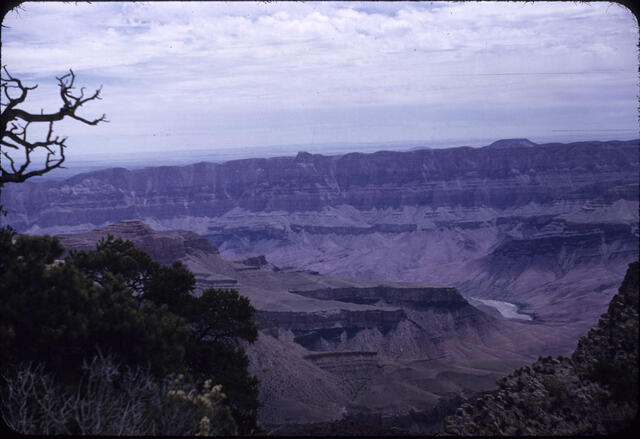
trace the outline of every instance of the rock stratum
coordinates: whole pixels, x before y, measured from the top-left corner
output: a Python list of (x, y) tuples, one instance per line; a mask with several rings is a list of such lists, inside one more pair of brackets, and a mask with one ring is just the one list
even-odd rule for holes
[(463, 147), (402, 152), (352, 153), (336, 157), (300, 152), (298, 156), (148, 168), (131, 171), (116, 168), (77, 175), (64, 181), (9, 184), (2, 191), (2, 202), (9, 214), (7, 221), (21, 233), (60, 233), (83, 232), (121, 220), (141, 219), (157, 230), (189, 230), (207, 238), (228, 259), (244, 258), (246, 254), (263, 255), (275, 266), (348, 277), (453, 285), (467, 298), (500, 300), (516, 304), (525, 313), (540, 319), (577, 325), (566, 348), (568, 353), (579, 335), (594, 324), (612, 296), (628, 262), (638, 257), (638, 140), (625, 141), (536, 144), (526, 139), (505, 139), (483, 148)]
[(177, 260), (182, 261), (196, 276), (196, 294), (208, 287), (234, 288), (249, 298), (257, 311), (256, 320), (260, 328), (259, 341), (247, 347), (251, 365), (250, 370), (260, 378), (260, 396), (263, 406), (259, 412), (259, 421), (273, 429), (292, 424), (335, 421), (351, 416), (374, 416), (387, 419), (407, 416), (410, 411), (428, 411), (454, 396), (468, 396), (477, 391), (491, 388), (496, 380), (512, 368), (534, 358), (538, 351), (559, 350), (556, 341), (546, 326), (506, 320), (486, 314), (473, 306), (454, 288), (424, 284), (363, 280), (321, 275), (300, 271), (281, 271), (262, 257), (249, 257), (239, 261), (226, 261), (208, 240), (191, 232), (157, 232), (139, 220), (127, 220), (79, 234), (64, 234), (58, 236), (66, 249), (91, 249), (99, 239), (110, 234), (131, 241), (158, 261), (167, 264)]
[[(77, 175), (61, 182), (43, 182), (7, 185), (3, 198), (13, 226), (20, 230), (84, 227), (135, 218), (151, 218), (162, 220), (180, 217), (215, 218), (236, 209), (258, 212), (320, 212), (346, 205), (358, 210), (391, 209), (414, 206), (506, 209), (534, 204), (543, 205), (563, 201), (611, 203), (621, 199), (637, 200), (638, 141), (591, 142), (537, 145), (533, 147), (497, 147), (493, 145), (513, 145), (508, 141), (499, 141), (484, 148), (465, 147), (401, 152), (354, 153), (338, 156), (325, 156), (301, 152), (295, 157), (236, 160), (220, 164), (203, 162), (186, 166), (156, 167), (129, 171), (121, 167)], [(300, 223), (294, 219), (290, 224), (301, 226), (301, 230), (324, 233), (333, 228), (339, 233), (421, 231), (434, 223), (427, 218), (413, 223), (380, 220), (369, 223), (338, 224), (322, 221)]]
[[(255, 373), (262, 378), (265, 403), (260, 418), (265, 425), (323, 422), (351, 416), (388, 427), (399, 425), (415, 431), (433, 431), (435, 418), (448, 410), (446, 400), (493, 387), (496, 378), (540, 355), (571, 355), (579, 338), (595, 325), (615, 293), (629, 262), (638, 259), (639, 140), (625, 141), (536, 144), (526, 139), (505, 139), (482, 148), (469, 147), (329, 156), (301, 152), (297, 156), (127, 170), (117, 168), (76, 175), (66, 180), (4, 185), (1, 202), (9, 214), (6, 221), (23, 234), (61, 234), (68, 247), (88, 245), (101, 233), (124, 234), (162, 262), (180, 259), (196, 274), (199, 289), (210, 287), (235, 288), (253, 300), (262, 334), (249, 353)], [(360, 381), (357, 388), (325, 360), (314, 362), (310, 353), (376, 352), (376, 367), (367, 369), (370, 381)], [(350, 357), (335, 356), (336, 365)], [(353, 364), (366, 364), (364, 357)]]

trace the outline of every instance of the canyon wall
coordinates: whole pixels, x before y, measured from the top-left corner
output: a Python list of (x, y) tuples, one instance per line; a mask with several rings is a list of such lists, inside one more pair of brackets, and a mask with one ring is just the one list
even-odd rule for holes
[(179, 260), (195, 274), (197, 294), (217, 280), (226, 282), (250, 299), (256, 310), (255, 319), (261, 331), (257, 343), (247, 346), (251, 372), (259, 376), (262, 407), (259, 413), (261, 424), (273, 426), (285, 424), (338, 420), (347, 415), (384, 414), (386, 419), (406, 415), (408, 410), (415, 408), (428, 412), (453, 395), (467, 395), (477, 390), (491, 388), (496, 378), (507, 372), (510, 366), (532, 359), (537, 352), (557, 349), (547, 327), (517, 324), (485, 314), (466, 301), (455, 288), (420, 284), (358, 280), (341, 277), (322, 276), (308, 272), (279, 270), (262, 257), (249, 257), (235, 262), (223, 259), (216, 247), (192, 232), (158, 232), (138, 220), (127, 220), (78, 234), (58, 235), (67, 250), (91, 249), (101, 238), (111, 235), (130, 240), (158, 261), (167, 264)]
[[(24, 234), (58, 234), (66, 248), (87, 249), (109, 233), (129, 239), (161, 263), (181, 260), (197, 277), (196, 295), (206, 287), (235, 288), (252, 300), (261, 330), (257, 343), (247, 348), (252, 370), (261, 380), (261, 423), (269, 425), (330, 421), (349, 416), (360, 419), (380, 417), (380, 425), (402, 418), (407, 425), (435, 425), (449, 398), (466, 397), (493, 387), (497, 378), (540, 355), (568, 355), (608, 306), (630, 262), (638, 259), (639, 140), (538, 145), (525, 139), (505, 139), (483, 148), (457, 148), (327, 156), (302, 152), (296, 156), (127, 170), (116, 168), (76, 175), (66, 180), (6, 184), (0, 201), (9, 214), (3, 220)], [(422, 422), (414, 420), (416, 412), (424, 414)]]
[[(295, 157), (237, 160), (220, 164), (204, 162), (186, 166), (145, 168), (133, 171), (117, 168), (81, 174), (60, 182), (45, 182), (7, 185), (3, 192), (3, 202), (10, 214), (9, 220), (18, 230), (66, 228), (88, 224), (98, 225), (133, 218), (169, 219), (183, 216), (214, 218), (237, 208), (254, 212), (317, 212), (329, 207), (348, 205), (358, 210), (389, 209), (411, 206), (506, 209), (532, 204), (551, 204), (555, 202), (597, 202), (609, 204), (616, 200), (637, 200), (638, 141), (622, 142), (583, 142), (571, 144), (550, 144), (519, 148), (467, 147), (400, 152), (354, 153), (338, 156), (325, 156), (301, 152)], [(360, 232), (390, 231), (395, 232), (416, 230), (411, 226), (423, 228), (424, 224), (387, 225), (378, 221)], [(299, 224), (299, 231), (326, 233), (333, 224)], [(358, 234), (358, 224), (336, 229), (337, 233)]]
[[(82, 232), (117, 221), (139, 218), (157, 230), (188, 230), (206, 237), (228, 260), (263, 255), (275, 268), (349, 277), (453, 285), (467, 298), (494, 299), (511, 303), (535, 319), (577, 325), (566, 334), (574, 341), (580, 333), (593, 325), (614, 293), (628, 263), (638, 258), (638, 141), (585, 142), (537, 145), (525, 139), (506, 139), (483, 148), (470, 147), (330, 156), (300, 152), (296, 157), (236, 160), (220, 164), (202, 162), (187, 166), (157, 167), (130, 171), (118, 168), (77, 175), (64, 181), (5, 185), (1, 201), (9, 213), (6, 220), (22, 233), (59, 233)], [(225, 278), (210, 278), (210, 285), (225, 285)]]

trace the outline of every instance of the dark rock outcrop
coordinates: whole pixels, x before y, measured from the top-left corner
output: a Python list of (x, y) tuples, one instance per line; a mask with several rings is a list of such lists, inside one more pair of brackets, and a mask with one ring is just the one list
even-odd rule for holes
[[(605, 223), (573, 223), (562, 220), (555, 219), (542, 226), (535, 227), (530, 235), (520, 238), (505, 238), (491, 253), (484, 261), (486, 270), (492, 273), (498, 266), (501, 271), (509, 271), (516, 272), (523, 267), (536, 267), (548, 269), (556, 272), (560, 275), (575, 266), (599, 260), (601, 255), (593, 249), (604, 245), (609, 245), (615, 242), (627, 240), (633, 236), (634, 232), (631, 225), (627, 224)], [(618, 256), (628, 259), (632, 258), (636, 255), (632, 246), (626, 246), (615, 250)], [(570, 255), (571, 259), (563, 259), (557, 257), (562, 254)], [(522, 221), (521, 224), (528, 224), (528, 221)]]
[(326, 371), (347, 379), (357, 391), (361, 387), (371, 380), (373, 374), (372, 371), (378, 366), (377, 359), (377, 352), (367, 351), (346, 351), (342, 352), (331, 352), (310, 354), (303, 357), (320, 368)]
[(510, 375), (498, 381), (499, 388), (469, 404), (463, 404), (453, 416), (446, 418), (444, 424), (445, 432), (456, 435), (586, 435), (615, 433), (630, 427), (638, 416), (638, 349), (639, 263), (635, 262), (630, 265), (618, 294), (611, 300), (608, 310), (587, 336), (582, 338), (571, 358), (541, 358), (533, 364), (519, 369)]
[(280, 328), (303, 332), (324, 329), (339, 329), (340, 331), (350, 329), (356, 330), (381, 326), (394, 326), (402, 320), (406, 318), (405, 312), (401, 309), (393, 310), (384, 310), (339, 310), (339, 312), (306, 312), (284, 311), (258, 311), (258, 318), (261, 320), (267, 320)]
[(247, 266), (259, 268), (267, 265), (268, 263), (264, 255), (257, 255), (259, 256), (254, 256), (248, 257), (242, 260), (238, 261), (239, 262)]
[(382, 309), (364, 310), (343, 310), (324, 312), (269, 311), (257, 311), (257, 321), (262, 327), (271, 328), (276, 328), (280, 331), (290, 331), (294, 336), (293, 341), (310, 350), (326, 350), (327, 345), (339, 346), (344, 339), (351, 339), (362, 330), (369, 329), (375, 329), (381, 333), (385, 334), (396, 328), (398, 324), (407, 318), (405, 311), (401, 309), (391, 310)]
[(340, 235), (361, 235), (370, 234), (378, 232), (385, 233), (392, 233), (413, 232), (417, 230), (417, 226), (414, 224), (377, 224), (367, 227), (329, 226), (305, 225), (291, 224), (289, 229), (293, 232), (305, 232), (313, 234), (326, 234), (330, 233)]
[(470, 305), (454, 287), (394, 287), (387, 285), (379, 285), (374, 287), (327, 288), (315, 290), (295, 290), (289, 291), (295, 294), (325, 300), (333, 300), (361, 304), (375, 304), (382, 301), (390, 305), (413, 308), (414, 309), (441, 308), (451, 311)]

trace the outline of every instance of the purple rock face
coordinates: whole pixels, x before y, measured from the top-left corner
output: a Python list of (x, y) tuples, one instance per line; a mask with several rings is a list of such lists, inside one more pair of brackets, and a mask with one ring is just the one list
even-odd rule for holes
[(362, 304), (374, 304), (382, 300), (388, 304), (416, 309), (431, 308), (445, 308), (449, 310), (454, 310), (469, 304), (453, 287), (435, 287), (425, 288), (413, 287), (393, 288), (382, 285), (373, 287), (363, 288), (336, 288), (312, 290), (290, 291), (295, 294), (326, 300), (334, 300)]
[[(158, 232), (139, 220), (127, 220), (79, 234), (59, 235), (61, 242), (68, 249), (90, 249), (99, 240), (108, 234), (133, 241), (137, 247), (146, 251), (157, 261), (167, 264), (179, 259), (194, 273), (196, 280), (196, 295), (199, 289), (209, 287), (233, 287), (249, 298), (257, 310), (256, 320), (261, 329), (281, 338), (288, 339), (313, 351), (368, 349), (402, 358), (431, 357), (435, 356), (459, 358), (456, 353), (448, 353), (446, 348), (450, 343), (477, 346), (477, 333), (483, 333), (482, 345), (487, 349), (500, 349), (502, 333), (509, 328), (505, 323), (484, 314), (469, 304), (455, 288), (419, 284), (378, 283), (342, 278), (334, 278), (295, 272), (279, 272), (261, 255), (234, 262), (225, 261), (208, 241), (191, 232)], [(521, 349), (515, 357), (527, 357), (528, 349)]]
[[(266, 406), (273, 422), (292, 410), (292, 389), (306, 389), (294, 413), (310, 420), (309, 401), (314, 401), (323, 417), (335, 402), (331, 417), (339, 419), (348, 403), (354, 412), (385, 406), (390, 412), (432, 408), (435, 396), (489, 389), (512, 363), (540, 355), (566, 355), (606, 309), (630, 261), (638, 259), (638, 141), (535, 145), (525, 139), (504, 139), (486, 147), (327, 156), (299, 152), (298, 156), (128, 170), (119, 168), (77, 175), (64, 181), (5, 185), (1, 202), (9, 214), (6, 221), (23, 234), (60, 234), (65, 247), (86, 249), (107, 232), (132, 240), (161, 263), (182, 260), (195, 274), (199, 287), (236, 288), (254, 303), (262, 330), (257, 346), (249, 350), (252, 366), (261, 379), (261, 395), (273, 395), (286, 388), (280, 399), (267, 400)], [(351, 395), (331, 370), (353, 370), (353, 363), (309, 364), (308, 352), (375, 352), (394, 361), (362, 370), (371, 387)]]
[(581, 323), (583, 330), (593, 325), (606, 306), (627, 264), (638, 257), (638, 141), (585, 142), (537, 145), (525, 139), (505, 139), (483, 148), (465, 147), (404, 152), (353, 153), (340, 156), (325, 156), (301, 152), (295, 157), (238, 160), (219, 164), (210, 163), (129, 170), (118, 168), (83, 174), (61, 181), (7, 185), (2, 191), (2, 203), (9, 212), (7, 221), (21, 233), (69, 233), (83, 232), (121, 220), (141, 219), (158, 231), (189, 230), (207, 238), (229, 260), (259, 254), (276, 267), (358, 278), (454, 285), (464, 297), (504, 301), (537, 319)]
[(515, 147), (459, 148), (402, 152), (355, 153), (333, 157), (301, 153), (296, 157), (238, 160), (220, 164), (202, 163), (186, 166), (149, 168), (133, 171), (118, 168), (77, 175), (61, 182), (48, 182), (7, 185), (2, 194), (2, 201), (9, 213), (9, 222), (21, 232), (35, 226), (42, 228), (66, 227), (87, 224), (99, 225), (120, 220), (139, 218), (167, 219), (181, 216), (212, 217), (221, 215), (236, 207), (255, 212), (272, 211), (318, 211), (328, 207), (346, 205), (359, 209), (399, 208), (403, 206), (512, 208), (530, 203), (546, 204), (555, 202), (598, 199), (604, 202), (637, 199), (638, 150), (637, 141), (623, 142), (588, 142)]

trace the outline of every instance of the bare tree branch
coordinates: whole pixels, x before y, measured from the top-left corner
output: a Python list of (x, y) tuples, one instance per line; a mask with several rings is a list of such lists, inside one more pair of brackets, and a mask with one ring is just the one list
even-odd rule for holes
[[(60, 91), (60, 97), (63, 104), (57, 112), (45, 114), (43, 110), (38, 115), (17, 107), (24, 102), (28, 96), (29, 91), (36, 89), (37, 85), (28, 87), (8, 72), (6, 66), (2, 66), (1, 72), (1, 86), (0, 99), (7, 102), (0, 102), (2, 109), (0, 117), (0, 149), (4, 149), (0, 155), (0, 187), (6, 182), (21, 182), (32, 177), (42, 175), (61, 166), (65, 159), (66, 137), (62, 138), (53, 135), (53, 123), (69, 117), (85, 124), (94, 126), (102, 122), (108, 122), (105, 114), (95, 119), (88, 119), (77, 114), (78, 109), (88, 102), (101, 99), (102, 86), (90, 95), (85, 95), (85, 87), (80, 88), (79, 93), (73, 93), (76, 76), (72, 69), (65, 75), (56, 77)], [(31, 123), (49, 123), (46, 139), (42, 141), (32, 141), (28, 139), (28, 128)], [(32, 170), (33, 159), (32, 155), (37, 149), (47, 153), (44, 157), (42, 166)], [(7, 152), (8, 148), (18, 151), (23, 150), (25, 155), (20, 164), (16, 163), (18, 159)], [(11, 90), (20, 92), (12, 94)]]

